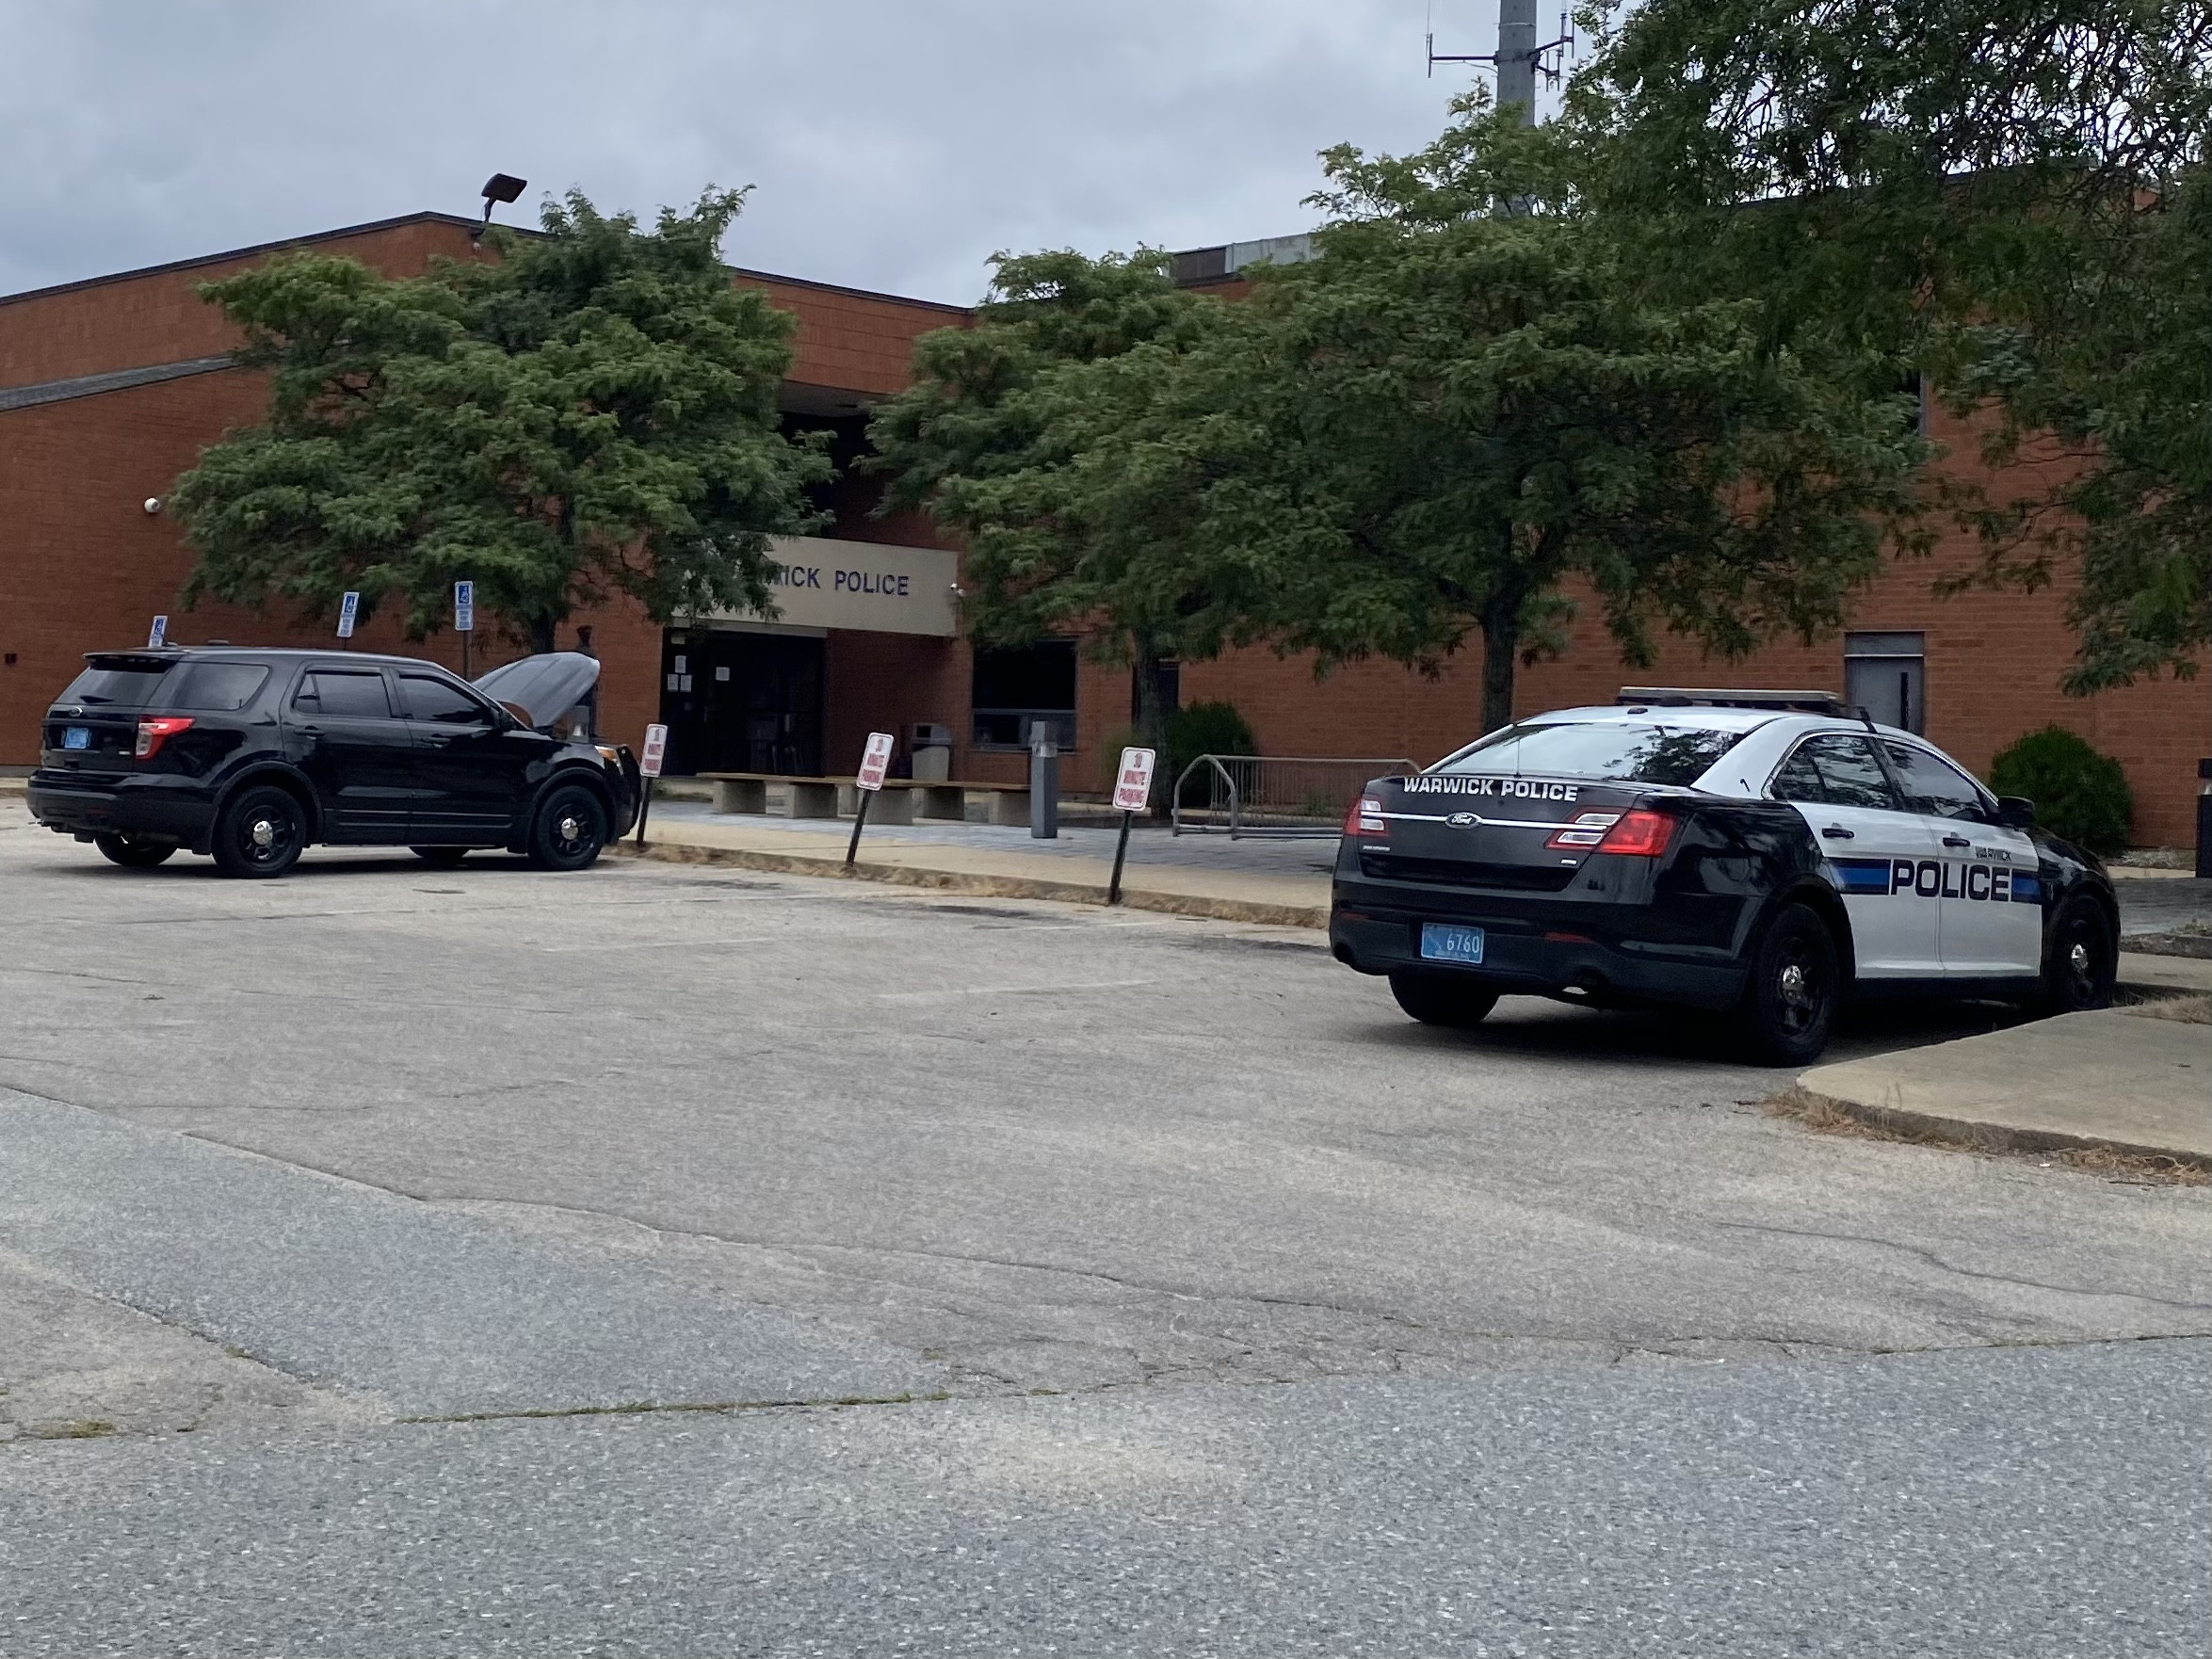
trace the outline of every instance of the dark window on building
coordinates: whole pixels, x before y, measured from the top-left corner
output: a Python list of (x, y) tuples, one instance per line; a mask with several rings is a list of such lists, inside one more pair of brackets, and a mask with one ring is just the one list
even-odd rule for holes
[(1074, 640), (1053, 639), (1023, 648), (976, 651), (972, 682), (973, 744), (981, 749), (1027, 749), (1035, 727), (1043, 723), (1062, 748), (1073, 747), (1075, 734), (1076, 649)]
[(1854, 713), (1863, 709), (1876, 721), (1918, 734), (1926, 733), (1924, 634), (1917, 633), (1854, 633), (1846, 636), (1846, 703)]

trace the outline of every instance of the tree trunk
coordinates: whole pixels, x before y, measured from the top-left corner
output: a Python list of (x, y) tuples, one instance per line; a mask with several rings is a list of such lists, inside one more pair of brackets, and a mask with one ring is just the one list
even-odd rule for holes
[(1133, 630), (1131, 638), (1137, 696), (1137, 727), (1139, 745), (1153, 749), (1157, 758), (1154, 797), (1155, 813), (1167, 811), (1174, 780), (1169, 768), (1177, 763), (1169, 755), (1167, 741), (1169, 721), (1173, 710), (1169, 706), (1165, 661), (1150, 630)]
[(1484, 653), (1483, 673), (1482, 730), (1485, 734), (1511, 723), (1522, 605), (1517, 599), (1508, 602), (1494, 602), (1485, 608), (1481, 618)]
[(542, 616), (533, 616), (528, 624), (530, 648), (533, 654), (550, 653), (556, 650), (556, 638), (557, 618)]

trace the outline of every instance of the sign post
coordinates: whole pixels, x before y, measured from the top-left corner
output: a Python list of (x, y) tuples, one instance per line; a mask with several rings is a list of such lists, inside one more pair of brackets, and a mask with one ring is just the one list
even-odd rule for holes
[(858, 846), (872, 798), (881, 789), (896, 742), (891, 733), (870, 733), (856, 781), (859, 792), (856, 818), (845, 861), (847, 867), (854, 864)]
[(153, 617), (151, 624), (148, 641), (148, 649), (157, 649), (165, 646), (167, 625), (169, 620), (167, 614), (158, 614)]
[(648, 724), (638, 765), (642, 782), (642, 792), (635, 843), (641, 848), (645, 844), (646, 825), (653, 795), (653, 784), (663, 769), (668, 733), (666, 724)]
[(359, 591), (348, 591), (343, 595), (335, 634), (342, 640), (349, 641), (354, 634), (360, 597)]
[(1108, 906), (1120, 904), (1122, 879), (1130, 831), (1135, 813), (1147, 809), (1157, 753), (1152, 749), (1127, 748), (1122, 750), (1112, 805), (1122, 813), (1107, 898)]
[(474, 585), (472, 580), (460, 580), (454, 584), (454, 626), (461, 637), (461, 679), (470, 680), (471, 637), (473, 633)]

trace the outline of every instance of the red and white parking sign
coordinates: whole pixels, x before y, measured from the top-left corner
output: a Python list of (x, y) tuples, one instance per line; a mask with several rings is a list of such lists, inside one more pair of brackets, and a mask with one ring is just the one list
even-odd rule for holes
[(859, 788), (872, 792), (881, 790), (896, 741), (891, 733), (870, 733), (865, 750), (856, 780)]
[(1122, 750), (1113, 800), (1114, 809), (1124, 812), (1139, 812), (1145, 810), (1148, 804), (1156, 756), (1154, 749), (1139, 748), (1126, 748)]
[(639, 769), (641, 776), (654, 778), (662, 774), (669, 728), (663, 724), (650, 724), (646, 729), (642, 752), (639, 759)]

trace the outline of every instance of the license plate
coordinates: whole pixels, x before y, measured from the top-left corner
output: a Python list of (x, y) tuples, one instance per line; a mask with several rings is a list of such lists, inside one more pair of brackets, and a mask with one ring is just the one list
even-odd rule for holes
[(1480, 965), (1484, 958), (1484, 932), (1481, 928), (1425, 923), (1421, 928), (1420, 954), (1423, 959)]
[(67, 750), (89, 750), (91, 746), (89, 728), (78, 726), (65, 727), (61, 748)]

